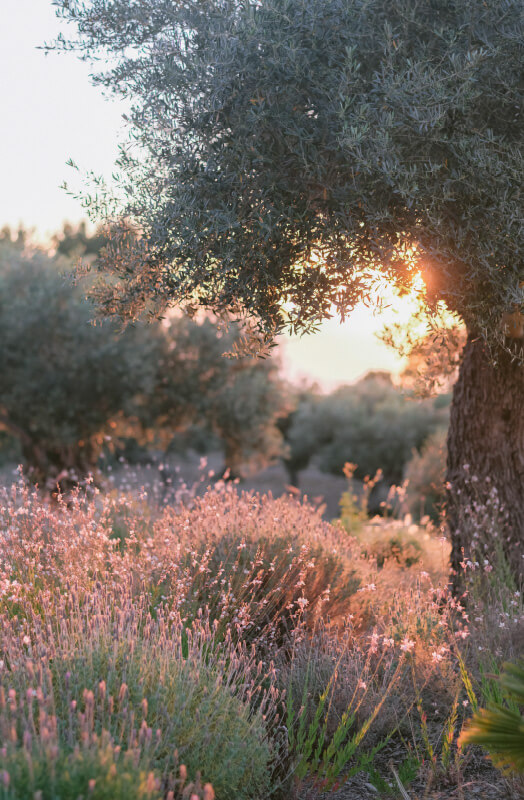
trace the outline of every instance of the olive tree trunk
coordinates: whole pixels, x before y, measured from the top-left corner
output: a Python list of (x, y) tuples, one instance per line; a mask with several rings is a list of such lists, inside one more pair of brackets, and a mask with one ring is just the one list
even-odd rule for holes
[(483, 339), (469, 333), (458, 379), (454, 389), (448, 438), (447, 480), (447, 515), (452, 544), (451, 562), (455, 591), (460, 590), (463, 561), (476, 554), (479, 564), (490, 563), (497, 551), (503, 551), (513, 574), (520, 584), (523, 575), (524, 531), (524, 366), (502, 348), (494, 365)]
[(244, 460), (242, 451), (237, 442), (226, 436), (223, 443), (224, 453), (224, 476), (227, 476), (227, 480), (232, 481), (243, 478), (243, 462)]
[(86, 480), (89, 475), (96, 476), (98, 450), (89, 443), (82, 445), (56, 446), (52, 449), (38, 444), (30, 440), (22, 442), (22, 454), (28, 477), (39, 486), (42, 491), (55, 497), (59, 493), (64, 494), (70, 491)]

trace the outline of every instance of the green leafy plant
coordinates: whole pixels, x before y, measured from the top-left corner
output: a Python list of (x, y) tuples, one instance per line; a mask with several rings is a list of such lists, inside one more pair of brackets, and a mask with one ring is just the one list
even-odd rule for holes
[(24, 800), (31, 797), (40, 800), (76, 800), (80, 797), (88, 797), (92, 800), (161, 800), (163, 795), (159, 778), (151, 771), (147, 771), (132, 753), (124, 754), (109, 743), (103, 744), (106, 737), (102, 737), (102, 742), (70, 751), (62, 749), (55, 743), (46, 747), (30, 746), (9, 747), (4, 754), (0, 753), (0, 800)]
[(494, 764), (500, 768), (524, 774), (524, 717), (520, 709), (524, 706), (524, 660), (514, 664), (506, 663), (499, 679), (503, 700), (490, 702), (486, 708), (478, 709), (463, 731), (460, 737), (460, 745), (473, 744), (482, 745), (488, 752)]
[(380, 705), (362, 725), (355, 725), (356, 719), (354, 712), (350, 707), (344, 712), (337, 727), (331, 735), (327, 736), (327, 723), (331, 685), (328, 685), (319, 697), (312, 719), (309, 723), (304, 702), (297, 717), (293, 708), (293, 697), (289, 692), (286, 723), (288, 732), (290, 750), (295, 761), (294, 773), (299, 780), (311, 775), (325, 789), (331, 789), (338, 781), (342, 783), (350, 777), (368, 768), (377, 754), (387, 744), (387, 738), (371, 748), (362, 748), (362, 742), (380, 709)]
[(295, 697), (291, 679), (287, 688), (286, 699), (286, 725), (294, 773), (299, 780), (309, 776), (324, 789), (330, 789), (356, 774), (369, 768), (395, 731), (396, 724), (371, 745), (367, 738), (389, 695), (398, 684), (404, 668), (404, 661), (401, 657), (392, 668), (379, 693), (369, 707), (363, 712), (363, 705), (369, 681), (373, 682), (380, 671), (381, 658), (371, 667), (370, 653), (362, 668), (349, 702), (340, 715), (333, 713), (339, 671), (343, 657), (343, 651), (337, 663), (333, 664), (331, 675), (318, 694), (312, 685), (312, 671), (313, 659), (308, 661), (303, 679), (303, 688), (301, 698)]
[[(411, 753), (396, 768), (394, 778), (399, 780), (402, 786), (409, 786), (416, 778), (419, 772), (421, 762), (418, 757)], [(384, 796), (389, 797), (389, 796), (396, 797), (399, 793), (399, 787), (392, 784), (391, 779), (387, 780), (373, 765), (369, 769), (369, 779), (373, 786)]]
[(284, 433), (288, 452), (285, 459), (293, 484), (297, 483), (298, 471), (305, 468), (312, 460), (325, 472), (341, 475), (347, 462), (353, 462), (355, 478), (362, 481), (368, 476), (374, 476), (380, 470), (382, 479), (388, 484), (401, 481), (404, 468), (414, 451), (418, 452), (426, 440), (438, 426), (447, 425), (448, 409), (436, 406), (433, 400), (422, 400), (413, 397), (394, 385), (388, 373), (373, 371), (353, 385), (341, 387), (327, 396), (305, 391), (298, 398), (297, 405), (288, 418)]
[[(269, 794), (274, 743), (268, 729), (277, 709), (273, 677), (243, 645), (215, 639), (215, 628), (202, 617), (186, 625), (176, 613), (157, 606), (154, 618), (147, 610), (147, 598), (142, 594), (134, 600), (127, 588), (113, 592), (97, 583), (79, 602), (74, 590), (65, 597), (48, 598), (26, 639), (36, 651), (53, 653), (37, 665), (29, 657), (22, 668), (18, 666), (20, 639), (16, 634), (16, 622), (2, 619), (3, 630), (0, 639), (3, 665), (0, 675), (0, 739), (8, 741), (14, 725), (20, 746), (44, 738), (43, 750), (64, 754), (64, 766), (77, 743), (88, 742), (95, 750), (101, 740), (125, 752), (139, 749), (134, 760), (144, 771), (166, 776), (168, 783), (176, 778), (175, 754), (193, 780), (200, 771), (224, 800), (247, 800)], [(119, 761), (111, 772), (126, 772)], [(6, 756), (9, 771), (9, 752)]]

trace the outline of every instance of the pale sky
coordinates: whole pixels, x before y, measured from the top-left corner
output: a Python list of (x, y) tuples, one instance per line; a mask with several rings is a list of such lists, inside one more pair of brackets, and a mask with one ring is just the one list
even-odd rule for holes
[[(51, 0), (0, 0), (0, 211), (0, 228), (4, 225), (35, 227), (37, 238), (44, 239), (61, 227), (64, 220), (76, 222), (85, 217), (80, 204), (60, 188), (61, 183), (74, 181), (74, 172), (65, 164), (70, 157), (83, 170), (89, 169), (110, 178), (118, 150), (118, 144), (125, 136), (121, 116), (124, 106), (113, 98), (108, 100), (89, 82), (89, 65), (81, 62), (72, 54), (45, 54), (36, 47), (54, 38), (65, 25), (56, 18)], [(326, 391), (343, 382), (351, 382), (371, 369), (383, 369), (398, 372), (402, 363), (393, 351), (378, 341), (374, 333), (383, 326), (384, 316), (375, 316), (361, 307), (342, 326), (335, 320), (326, 321), (318, 334), (300, 338), (286, 338), (281, 349), (286, 373), (291, 379), (307, 379), (318, 382)], [(387, 319), (395, 318), (394, 311), (389, 311)]]

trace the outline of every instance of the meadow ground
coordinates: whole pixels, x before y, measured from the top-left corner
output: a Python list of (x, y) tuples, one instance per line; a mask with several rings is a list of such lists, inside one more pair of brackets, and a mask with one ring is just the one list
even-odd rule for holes
[[(389, 797), (504, 800), (522, 796), (522, 785), (496, 771), (479, 748), (458, 749), (457, 737), (474, 708), (498, 696), (497, 676), (503, 662), (523, 653), (524, 611), (521, 594), (495, 564), (471, 565), (468, 596), (460, 602), (451, 597), (447, 584), (448, 543), (435, 526), (396, 519), (368, 520), (348, 498), (341, 521), (329, 523), (319, 509), (295, 495), (273, 496), (214, 481), (209, 464), (197, 486), (191, 473), (184, 484), (152, 468), (121, 469), (102, 493), (92, 488), (51, 504), (18, 481), (5, 487), (0, 500), (0, 800), (152, 799), (257, 800), (276, 798), (359, 800)], [(318, 481), (310, 495), (321, 495)], [(264, 480), (278, 482), (274, 471)]]

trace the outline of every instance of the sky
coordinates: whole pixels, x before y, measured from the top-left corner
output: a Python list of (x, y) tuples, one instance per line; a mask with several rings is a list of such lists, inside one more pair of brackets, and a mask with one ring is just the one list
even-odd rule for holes
[[(56, 18), (51, 0), (0, 0), (0, 199), (0, 227), (6, 224), (34, 228), (36, 239), (44, 240), (67, 220), (76, 223), (85, 217), (79, 202), (60, 188), (64, 181), (74, 184), (75, 174), (66, 163), (71, 158), (79, 167), (110, 178), (118, 152), (118, 143), (126, 137), (121, 117), (124, 109), (122, 101), (104, 98), (100, 90), (92, 86), (89, 79), (89, 65), (80, 61), (74, 54), (45, 53), (38, 48), (68, 27)], [(317, 382), (326, 392), (343, 383), (354, 381), (371, 369), (383, 369), (398, 373), (404, 364), (397, 354), (378, 340), (376, 334), (386, 322), (402, 319), (407, 312), (404, 304), (396, 314), (394, 300), (390, 309), (383, 314), (375, 316), (366, 308), (357, 308), (342, 326), (336, 319), (326, 321), (317, 334), (301, 337), (284, 337), (279, 348), (285, 374), (292, 380)]]

